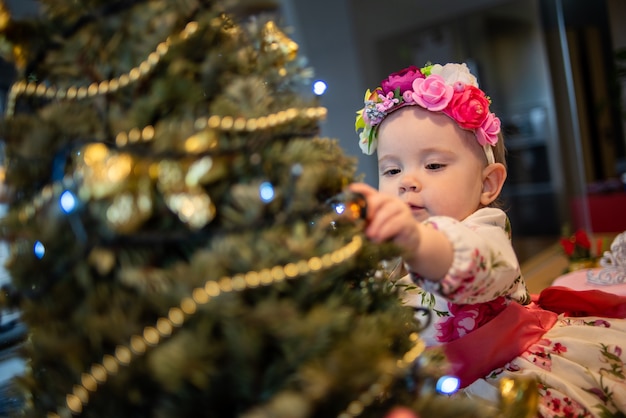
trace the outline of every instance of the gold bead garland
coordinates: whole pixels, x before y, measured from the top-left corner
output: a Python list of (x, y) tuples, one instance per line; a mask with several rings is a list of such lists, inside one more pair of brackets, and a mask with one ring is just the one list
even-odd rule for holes
[[(291, 108), (255, 118), (250, 118), (214, 115), (207, 117), (199, 117), (192, 123), (196, 133), (188, 138), (185, 144), (186, 150), (192, 153), (198, 153), (214, 146), (216, 140), (215, 135), (210, 135), (214, 130), (241, 132), (251, 132), (271, 128), (289, 123), (298, 118), (313, 120), (325, 119), (328, 110), (324, 107), (309, 107), (301, 109)], [(151, 141), (159, 135), (154, 126), (149, 125), (141, 129), (136, 128), (118, 133), (115, 138), (115, 143), (120, 148), (134, 143)], [(197, 134), (206, 133), (212, 140), (205, 141), (205, 146), (201, 146)], [(181, 128), (189, 122), (181, 121)], [(168, 130), (176, 130), (171, 125)]]
[(118, 345), (112, 354), (105, 354), (101, 363), (92, 365), (89, 371), (82, 373), (80, 383), (73, 386), (72, 393), (66, 394), (65, 405), (54, 412), (48, 412), (47, 418), (63, 418), (81, 414), (85, 405), (88, 404), (90, 393), (95, 393), (99, 385), (105, 384), (109, 377), (116, 374), (120, 367), (129, 366), (133, 359), (144, 355), (150, 347), (155, 347), (163, 340), (170, 337), (176, 328), (182, 327), (187, 319), (196, 314), (198, 305), (203, 305), (223, 293), (236, 292), (280, 282), (310, 273), (326, 270), (351, 258), (362, 248), (363, 242), (361, 237), (356, 235), (349, 243), (338, 249), (321, 257), (315, 256), (308, 259), (276, 266), (258, 271), (252, 271), (230, 277), (222, 277), (217, 281), (209, 280), (205, 282), (204, 286), (193, 289), (190, 297), (183, 298), (178, 306), (170, 308), (166, 317), (159, 318), (154, 325), (145, 327), (141, 334), (132, 335), (127, 346)]
[[(170, 36), (164, 41), (159, 43), (154, 51), (150, 53), (146, 59), (126, 73), (110, 80), (105, 80), (98, 83), (94, 82), (88, 86), (82, 86), (78, 87), (72, 86), (66, 89), (21, 80), (12, 85), (8, 96), (6, 113), (7, 117), (11, 117), (14, 113), (15, 109), (15, 104), (18, 96), (23, 95), (63, 100), (80, 100), (114, 92), (124, 87), (141, 79), (151, 72), (160, 61), (169, 51), (170, 47), (174, 42)], [(186, 40), (198, 31), (198, 22), (193, 21), (188, 23), (182, 31), (173, 39), (180, 40)]]
[[(309, 119), (320, 119), (326, 117), (327, 109), (323, 107), (311, 107), (302, 109), (292, 108), (257, 118), (247, 119), (244, 124), (236, 122), (239, 118), (230, 126), (235, 130), (253, 131), (261, 127), (273, 127), (279, 124), (286, 124), (299, 117)], [(195, 129), (200, 129), (201, 131), (189, 137), (185, 144), (186, 150), (193, 155), (215, 147), (216, 135), (210, 133), (210, 129), (222, 129), (230, 124), (228, 120), (229, 116), (221, 117), (215, 115), (204, 118), (198, 118), (193, 125)], [(19, 210), (18, 215), (20, 221), (27, 222), (41, 209), (53, 199), (58, 196), (66, 189), (73, 187), (77, 181), (71, 176), (67, 175), (62, 181), (44, 186), (31, 202), (22, 206)], [(151, 141), (156, 135), (154, 126), (150, 125), (142, 129), (134, 128), (127, 132), (119, 133), (116, 137), (116, 145), (122, 149), (125, 145), (142, 141)]]

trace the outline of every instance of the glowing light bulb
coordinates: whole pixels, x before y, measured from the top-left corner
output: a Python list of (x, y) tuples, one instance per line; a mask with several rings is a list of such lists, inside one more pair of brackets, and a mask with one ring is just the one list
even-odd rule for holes
[(437, 391), (443, 394), (450, 395), (454, 393), (458, 390), (460, 385), (460, 381), (457, 377), (451, 376), (443, 376), (437, 380), (436, 387)]
[(259, 189), (261, 200), (266, 203), (272, 201), (275, 195), (275, 193), (274, 188), (272, 184), (268, 182), (264, 182), (260, 185)]
[(320, 80), (317, 80), (313, 85), (313, 93), (319, 96), (323, 95), (327, 89), (327, 85), (324, 81)]
[(344, 213), (346, 208), (346, 205), (343, 203), (338, 203), (334, 205), (334, 209), (336, 213), (340, 215)]
[(73, 193), (67, 190), (61, 194), (59, 201), (62, 210), (67, 214), (71, 213), (76, 207), (76, 198)]
[(44, 257), (45, 253), (45, 247), (40, 241), (36, 241), (33, 248), (35, 256), (40, 259), (41, 259)]

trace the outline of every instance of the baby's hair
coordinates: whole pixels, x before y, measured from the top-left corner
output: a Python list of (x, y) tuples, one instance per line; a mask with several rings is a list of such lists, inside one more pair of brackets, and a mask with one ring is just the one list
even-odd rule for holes
[[(505, 169), (507, 168), (506, 157), (506, 149), (504, 144), (504, 140), (502, 132), (498, 132), (498, 140), (496, 144), (492, 147), (494, 156), (495, 163), (500, 163), (504, 165)], [(495, 200), (488, 205), (488, 207), (498, 208), (501, 209), (505, 209), (503, 201), (500, 194)]]
[(501, 131), (498, 135), (498, 139), (497, 143), (493, 147), (494, 159), (496, 163), (502, 163), (507, 169), (506, 156), (506, 149), (504, 145), (504, 139)]

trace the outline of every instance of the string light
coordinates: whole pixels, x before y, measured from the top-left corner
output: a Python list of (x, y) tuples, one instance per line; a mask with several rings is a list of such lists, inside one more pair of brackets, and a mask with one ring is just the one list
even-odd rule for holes
[(272, 201), (274, 199), (275, 193), (274, 188), (272, 184), (268, 182), (264, 182), (260, 185), (259, 190), (259, 192), (261, 199), (264, 203), (268, 203)]
[(448, 376), (446, 375), (439, 378), (436, 384), (436, 390), (440, 393), (446, 395), (450, 395), (454, 393), (458, 390), (460, 386), (460, 379), (454, 376)]
[(35, 256), (39, 259), (41, 259), (44, 257), (45, 253), (45, 246), (40, 241), (36, 241), (33, 248)]
[(61, 194), (59, 201), (62, 210), (67, 214), (73, 212), (76, 207), (77, 200), (74, 194), (71, 191), (67, 190)]
[(345, 204), (343, 203), (339, 203), (335, 204), (333, 208), (334, 208), (335, 212), (339, 215), (343, 214), (346, 208)]
[(313, 93), (316, 95), (320, 96), (322, 95), (326, 92), (327, 88), (327, 84), (323, 81), (321, 80), (317, 80), (313, 85)]

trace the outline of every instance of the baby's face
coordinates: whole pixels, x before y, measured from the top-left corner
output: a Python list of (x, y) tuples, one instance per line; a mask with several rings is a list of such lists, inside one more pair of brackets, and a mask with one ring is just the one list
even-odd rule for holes
[(409, 205), (416, 220), (422, 221), (431, 216), (447, 216), (462, 220), (481, 207), (481, 194), (483, 187), (483, 170), (486, 165), (486, 158), (473, 133), (459, 128), (454, 121), (444, 114), (427, 111), (415, 105), (394, 111), (379, 127), (378, 142), (379, 190), (384, 193), (398, 196)]

